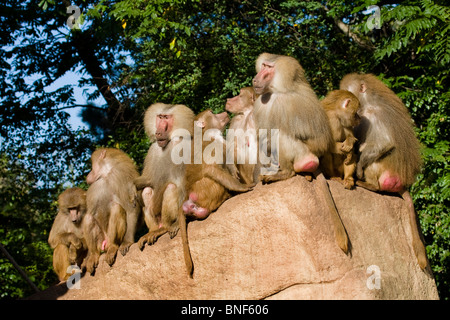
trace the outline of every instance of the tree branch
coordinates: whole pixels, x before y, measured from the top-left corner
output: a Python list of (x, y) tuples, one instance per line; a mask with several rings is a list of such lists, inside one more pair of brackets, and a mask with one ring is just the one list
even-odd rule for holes
[[(375, 48), (371, 43), (358, 36), (356, 33), (352, 32), (350, 26), (346, 24), (337, 18), (333, 17), (332, 19), (333, 19), (335, 24), (343, 33), (347, 35), (354, 40), (356, 44), (357, 44), (361, 47), (367, 50), (373, 51)], [(322, 9), (327, 13), (330, 11), (325, 5), (321, 5)]]
[[(77, 52), (87, 71), (92, 78), (94, 83), (104, 98), (108, 106), (107, 110), (108, 126), (113, 132), (119, 122), (123, 120), (124, 107), (112, 91), (107, 79), (105, 72), (101, 67), (101, 63), (96, 54), (96, 47), (98, 43), (95, 38), (95, 35), (89, 30), (85, 31), (77, 30), (72, 30), (71, 34), (72, 36), (72, 45)], [(62, 0), (63, 4), (66, 8), (71, 5), (70, 0)]]
[(112, 91), (107, 79), (104, 71), (101, 67), (101, 64), (96, 55), (94, 50), (96, 43), (94, 36), (89, 34), (89, 31), (77, 31), (73, 33), (73, 45), (76, 49), (88, 72), (91, 76), (95, 84), (108, 105), (107, 114), (110, 129), (114, 130), (118, 123), (123, 117), (124, 107), (116, 97)]
[(36, 293), (41, 291), (37, 288), (37, 287), (31, 280), (19, 265), (15, 260), (4, 247), (3, 244), (0, 243), (0, 250), (8, 259), (16, 269), (19, 273), (26, 281), (30, 286)]
[(57, 111), (59, 111), (67, 109), (80, 108), (78, 107), (87, 108), (101, 110), (101, 111), (105, 111), (106, 109), (89, 104), (82, 105), (78, 104), (76, 104), (74, 105), (62, 107), (57, 109)]

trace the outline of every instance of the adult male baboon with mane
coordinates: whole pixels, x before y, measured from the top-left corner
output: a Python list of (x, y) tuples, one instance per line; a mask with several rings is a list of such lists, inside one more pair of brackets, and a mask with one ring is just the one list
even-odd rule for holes
[(318, 170), (320, 157), (330, 149), (333, 143), (332, 135), (326, 114), (320, 105), (319, 100), (307, 81), (303, 69), (297, 60), (291, 57), (264, 53), (257, 58), (256, 65), (257, 74), (252, 81), (255, 92), (261, 96), (255, 101), (254, 114), (256, 124), (258, 131), (275, 129), (279, 130), (279, 148), (278, 153), (279, 169), (277, 173), (270, 175), (261, 175), (261, 182), (271, 182), (289, 178), (298, 173), (314, 173), (331, 215), (336, 239), (339, 247), (347, 254), (348, 248), (348, 238), (323, 174)]
[(190, 147), (193, 132), (194, 112), (185, 105), (178, 105), (155, 103), (148, 108), (145, 114), (144, 125), (146, 132), (152, 143), (144, 162), (144, 168), (141, 176), (135, 180), (136, 188), (143, 189), (142, 196), (144, 207), (144, 218), (149, 231), (139, 239), (138, 244), (142, 251), (146, 243), (153, 244), (159, 237), (168, 232), (172, 238), (176, 235), (179, 229), (179, 217), (183, 214), (182, 209), (183, 201), (187, 198), (185, 184), (185, 163), (176, 161), (173, 156), (179, 156), (176, 149), (182, 144), (186, 144)]

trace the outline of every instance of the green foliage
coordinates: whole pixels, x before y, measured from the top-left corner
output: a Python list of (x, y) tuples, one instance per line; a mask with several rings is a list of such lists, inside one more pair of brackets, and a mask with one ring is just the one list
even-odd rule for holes
[(129, 156), (134, 160), (139, 172), (141, 172), (143, 168), (144, 159), (147, 154), (150, 144), (143, 130), (129, 132), (123, 129), (119, 129), (114, 136), (109, 136), (107, 144), (104, 146), (112, 148), (117, 148), (126, 151)]
[(442, 299), (449, 299), (450, 270), (449, 233), (450, 218), (449, 214), (450, 178), (449, 161), (450, 163), (449, 134), (450, 120), (448, 114), (448, 107), (450, 103), (450, 93), (448, 83), (450, 56), (449, 26), (450, 18), (450, 10), (448, 6), (443, 6), (431, 1), (408, 1), (401, 5), (382, 9), (381, 14), (385, 37), (380, 39), (375, 55), (380, 65), (389, 66), (387, 81), (393, 89), (402, 99), (410, 111), (417, 127), (417, 134), (423, 146), (422, 154), (424, 165), (422, 170), (411, 190), (427, 246), (427, 251)]
[[(255, 72), (254, 61), (261, 52), (284, 54), (297, 58), (305, 69), (308, 79), (320, 97), (338, 87), (340, 79), (349, 72), (370, 72), (380, 76), (402, 99), (411, 113), (422, 145), (423, 169), (411, 189), (427, 245), (427, 249), (441, 298), (450, 299), (449, 206), (448, 200), (450, 194), (448, 108), (450, 97), (448, 79), (450, 55), (449, 32), (450, 8), (441, 1), (408, 1), (384, 5), (374, 0), (348, 1), (297, 1), (293, 0), (237, 1), (133, 0), (111, 1), (80, 0), (73, 3), (81, 8), (84, 21), (80, 30), (68, 30), (66, 8), (60, 2), (48, 0), (23, 2), (19, 7), (14, 0), (4, 0), (0, 17), (0, 75), (4, 81), (0, 82), (0, 135), (1, 174), (0, 181), (0, 240), (42, 289), (56, 279), (51, 271), (51, 252), (46, 243), (47, 234), (56, 211), (55, 198), (66, 186), (84, 185), (84, 178), (89, 166), (89, 155), (96, 146), (117, 147), (127, 152), (141, 169), (149, 144), (142, 126), (143, 111), (154, 102), (186, 104), (197, 112), (209, 108), (216, 112), (223, 111), (226, 99), (237, 94), (241, 87), (250, 85)], [(88, 97), (91, 101), (102, 95), (107, 103), (101, 107), (90, 103), (83, 108), (83, 118), (90, 126), (91, 132), (68, 128), (65, 109), (74, 107), (74, 86), (94, 86), (98, 89)], [(32, 293), (6, 260), (0, 255), (0, 278), (4, 292), (2, 298), (22, 297)], [(49, 85), (70, 70), (84, 75), (80, 83), (49, 90)], [(379, 4), (381, 11), (381, 29), (374, 29), (367, 23), (372, 14), (364, 13), (368, 6)], [(106, 83), (120, 104), (121, 115), (109, 112), (116, 106), (104, 91)]]
[(450, 62), (450, 45), (449, 34), (450, 10), (448, 6), (439, 5), (432, 1), (408, 1), (407, 4), (397, 6), (388, 10), (383, 11), (382, 20), (389, 23), (393, 31), (392, 35), (385, 40), (381, 49), (376, 51), (376, 57), (380, 59), (406, 48), (410, 51), (415, 51), (415, 54), (426, 53), (426, 60), (430, 59), (444, 66)]
[[(44, 289), (57, 280), (52, 269), (52, 252), (47, 243), (49, 227), (56, 212), (55, 202), (49, 197), (50, 193), (43, 189), (39, 189), (34, 186), (37, 182), (30, 171), (26, 170), (23, 164), (10, 158), (3, 152), (0, 156), (0, 241), (39, 289)], [(2, 286), (1, 299), (21, 298), (34, 293), (6, 257), (0, 255), (0, 282)]]

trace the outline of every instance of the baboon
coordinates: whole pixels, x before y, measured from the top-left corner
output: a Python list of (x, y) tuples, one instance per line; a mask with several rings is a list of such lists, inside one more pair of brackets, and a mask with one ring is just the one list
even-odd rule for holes
[[(186, 188), (189, 193), (189, 198), (183, 205), (183, 209), (186, 215), (194, 219), (204, 219), (213, 211), (217, 209), (224, 201), (230, 197), (229, 191), (244, 192), (251, 189), (251, 185), (243, 184), (236, 178), (231, 175), (226, 166), (226, 144), (222, 134), (229, 120), (227, 113), (213, 114), (211, 110), (206, 110), (199, 114), (196, 118), (194, 126), (201, 128), (201, 132), (203, 139), (201, 147), (195, 147), (193, 142), (193, 149), (197, 152), (192, 154), (192, 162), (186, 166)], [(196, 155), (202, 157), (200, 163), (195, 163)]]
[[(230, 123), (227, 135), (227, 150), (228, 154), (233, 154), (233, 164), (229, 164), (228, 167), (233, 176), (239, 177), (241, 182), (249, 184), (258, 182), (258, 176), (255, 176), (255, 165), (257, 161), (257, 154), (258, 148), (256, 131), (253, 113), (253, 107), (258, 96), (252, 87), (245, 87), (240, 90), (240, 94), (232, 98), (228, 99), (225, 108), (229, 112), (235, 114)], [(229, 133), (233, 134), (232, 138)]]
[[(186, 189), (190, 195), (183, 205), (183, 210), (187, 218), (192, 219), (205, 219), (210, 213), (214, 211), (227, 199), (231, 196), (229, 191), (242, 192), (250, 190), (252, 186), (243, 184), (235, 177), (231, 175), (226, 166), (226, 145), (222, 134), (229, 120), (227, 113), (213, 114), (209, 109), (199, 114), (194, 121), (194, 135), (199, 134), (196, 129), (201, 129), (202, 140), (201, 141), (194, 139), (192, 146), (192, 150), (194, 150), (190, 164), (186, 165)], [(188, 242), (186, 221), (182, 221), (181, 234), (183, 239), (184, 255), (188, 273), (192, 278), (193, 270), (193, 265)], [(201, 146), (194, 145), (197, 141), (201, 142)]]
[[(142, 189), (142, 197), (144, 205), (144, 218), (149, 231), (138, 240), (139, 247), (142, 251), (146, 243), (153, 244), (161, 236), (167, 232), (172, 239), (179, 231), (179, 217), (183, 216), (182, 205), (187, 196), (185, 185), (185, 162), (190, 161), (191, 155), (183, 153), (187, 150), (182, 147), (187, 144), (190, 151), (193, 132), (194, 112), (185, 105), (178, 105), (155, 103), (147, 109), (144, 119), (144, 127), (149, 138), (152, 143), (144, 162), (144, 168), (141, 176), (134, 180), (138, 190)], [(189, 161), (178, 161), (180, 157), (180, 152), (182, 152), (181, 158), (186, 157)]]
[[(259, 131), (277, 129), (279, 138), (278, 159), (279, 171), (273, 175), (261, 175), (261, 181), (265, 183), (290, 178), (297, 173), (306, 172), (315, 176), (331, 214), (336, 240), (339, 247), (346, 253), (348, 252), (348, 238), (344, 227), (336, 208), (326, 181), (319, 169), (319, 157), (323, 156), (333, 145), (333, 139), (327, 117), (316, 95), (305, 78), (304, 71), (298, 61), (292, 57), (263, 53), (258, 58), (256, 62), (257, 75), (253, 78), (253, 85), (255, 92), (261, 96), (255, 101), (254, 114), (256, 126)], [(260, 149), (262, 144), (260, 139), (259, 143)]]
[(420, 234), (412, 199), (407, 189), (414, 183), (416, 175), (419, 173), (422, 163), (420, 155), (420, 144), (414, 133), (412, 120), (407, 109), (398, 96), (381, 81), (371, 74), (358, 74), (354, 73), (347, 75), (341, 80), (340, 89), (351, 91), (359, 100), (361, 105), (359, 112), (362, 121), (355, 129), (355, 135), (359, 142), (359, 147), (357, 167), (357, 185), (375, 191), (381, 191), (399, 193), (408, 205), (410, 222), (413, 237), (412, 246), (420, 267), (424, 269), (428, 265), (425, 248), (420, 238)]
[(80, 188), (68, 188), (58, 196), (58, 213), (54, 221), (49, 234), (48, 242), (51, 248), (54, 249), (53, 256), (53, 268), (60, 281), (65, 281), (70, 276), (67, 272), (68, 267), (75, 264), (81, 266), (87, 252), (87, 246), (84, 237), (82, 224), (85, 223), (84, 218), (87, 210), (86, 203), (86, 191)]
[(343, 179), (343, 184), (346, 189), (350, 189), (354, 187), (354, 175), (356, 168), (356, 161), (355, 144), (357, 140), (353, 134), (353, 130), (359, 123), (360, 119), (357, 113), (359, 106), (359, 101), (351, 92), (343, 90), (335, 90), (330, 92), (321, 102), (322, 106), (327, 114), (329, 120), (332, 133), (335, 144), (329, 152), (322, 157), (320, 166), (328, 177), (338, 177)]
[(115, 261), (118, 249), (124, 255), (128, 252), (129, 248), (134, 242), (134, 238), (141, 214), (141, 208), (137, 198), (137, 191), (133, 181), (139, 176), (135, 165), (130, 157), (121, 150), (110, 148), (100, 148), (91, 155), (92, 169), (85, 180), (90, 186), (87, 192), (87, 200), (88, 212), (85, 218), (91, 223), (96, 222), (100, 227), (100, 233), (93, 230), (86, 230), (85, 235), (89, 251), (84, 267), (92, 275), (98, 263), (101, 251), (106, 249), (106, 262), (111, 266)]

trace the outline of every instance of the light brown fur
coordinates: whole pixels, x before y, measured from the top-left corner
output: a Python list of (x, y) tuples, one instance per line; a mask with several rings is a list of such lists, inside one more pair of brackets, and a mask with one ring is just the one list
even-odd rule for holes
[[(183, 205), (183, 210), (186, 215), (192, 219), (205, 219), (210, 213), (214, 211), (227, 199), (232, 195), (228, 191), (243, 192), (250, 190), (251, 186), (240, 183), (238, 179), (232, 176), (226, 167), (226, 146), (222, 135), (225, 127), (229, 120), (226, 113), (215, 115), (209, 109), (201, 113), (196, 117), (194, 126), (201, 128), (202, 137), (201, 148), (194, 146), (195, 138), (192, 143), (192, 150), (196, 150), (196, 154), (192, 153), (191, 163), (186, 166), (186, 186), (189, 196)], [(187, 238), (187, 231), (182, 228), (182, 233), (185, 258), (188, 274), (192, 277), (193, 269), (193, 265)], [(202, 157), (201, 163), (195, 164), (195, 157)], [(214, 147), (210, 153), (205, 150), (212, 146)], [(216, 152), (223, 152), (220, 158)], [(201, 155), (197, 154), (201, 151)], [(214, 157), (212, 153), (214, 150)]]
[(79, 188), (70, 188), (61, 193), (58, 199), (58, 204), (59, 210), (49, 234), (48, 242), (51, 248), (54, 249), (53, 256), (53, 268), (60, 281), (65, 281), (69, 276), (66, 269), (71, 265), (77, 264), (80, 267), (87, 252), (87, 246), (84, 238), (83, 223), (86, 224), (84, 217), (87, 211), (86, 204), (86, 191)]
[(359, 159), (357, 165), (357, 177), (364, 181), (358, 181), (357, 184), (371, 190), (392, 192), (399, 193), (407, 203), (409, 210), (409, 216), (413, 237), (412, 247), (422, 270), (428, 265), (425, 248), (420, 238), (420, 231), (416, 220), (416, 216), (411, 197), (407, 189), (414, 183), (416, 174), (420, 171), (422, 162), (420, 155), (420, 144), (414, 133), (412, 120), (407, 109), (402, 102), (400, 98), (381, 81), (371, 74), (358, 74), (354, 73), (345, 76), (340, 83), (340, 88), (351, 91), (359, 99), (361, 106), (360, 112), (361, 122), (355, 130), (355, 135), (359, 142)]
[(336, 90), (329, 93), (321, 102), (322, 105), (328, 117), (335, 145), (332, 149), (323, 156), (321, 160), (321, 167), (327, 177), (337, 177), (343, 179), (344, 188), (351, 189), (354, 185), (354, 173), (356, 169), (356, 155), (354, 145), (357, 140), (354, 136), (353, 131), (354, 127), (359, 123), (359, 117), (357, 114), (359, 107), (359, 101), (351, 92), (343, 90)]
[[(347, 75), (343, 78), (340, 85), (341, 89), (351, 91), (359, 100), (361, 104), (361, 124), (356, 128), (355, 133), (360, 142), (360, 152), (358, 164), (360, 175), (364, 170), (364, 178), (366, 182), (376, 185), (383, 170), (391, 170), (397, 174), (404, 185), (408, 187), (415, 182), (415, 176), (419, 173), (422, 163), (420, 155), (420, 145), (415, 135), (411, 118), (408, 111), (398, 96), (372, 74), (354, 74)], [(385, 169), (381, 170), (372, 170), (371, 165), (375, 163)], [(366, 87), (366, 93), (361, 92), (361, 86)]]
[(305, 78), (304, 70), (295, 58), (264, 53), (257, 58), (255, 71), (260, 72), (263, 62), (268, 61), (274, 63), (276, 67), (276, 73), (270, 85), (255, 102), (254, 115), (258, 129), (280, 129), (280, 171), (294, 171), (294, 163), (307, 156), (313, 156), (320, 157), (328, 151), (333, 142), (331, 131), (325, 114), (316, 95)]
[[(233, 176), (239, 177), (241, 182), (249, 184), (258, 182), (258, 176), (255, 176), (255, 166), (258, 152), (256, 129), (253, 113), (254, 104), (258, 96), (252, 87), (246, 87), (241, 89), (239, 95), (230, 99), (227, 99), (226, 110), (235, 114), (230, 123), (227, 138), (227, 152), (233, 152), (233, 164), (229, 164), (228, 167)], [(229, 132), (234, 132), (236, 138), (228, 139)], [(238, 136), (242, 133), (242, 136)]]
[[(209, 109), (199, 114), (196, 118), (196, 122), (200, 121), (204, 123), (202, 130), (202, 136), (205, 137), (205, 132), (212, 129), (216, 131), (216, 136), (209, 141), (202, 141), (202, 164), (194, 164), (194, 155), (193, 153), (191, 164), (186, 165), (186, 184), (188, 192), (195, 192), (198, 196), (197, 204), (201, 207), (207, 208), (209, 212), (216, 210), (226, 199), (230, 197), (229, 190), (239, 192), (247, 191), (252, 187), (241, 183), (234, 177), (229, 172), (226, 167), (226, 145), (222, 135), (224, 129), (226, 124), (219, 124), (216, 119), (217, 115), (213, 114)], [(214, 141), (223, 151), (223, 156), (219, 163), (215, 163), (211, 153), (205, 152), (205, 148), (211, 145)]]
[(92, 169), (85, 180), (90, 186), (87, 192), (88, 213), (85, 217), (92, 221), (96, 221), (100, 227), (100, 231), (87, 230), (86, 236), (89, 252), (85, 267), (88, 273), (93, 274), (98, 263), (101, 250), (101, 243), (106, 240), (106, 261), (110, 266), (114, 263), (118, 249), (124, 256), (133, 242), (135, 234), (141, 215), (141, 209), (137, 197), (137, 191), (133, 181), (139, 175), (135, 165), (129, 156), (121, 150), (110, 148), (100, 148), (91, 155)]
[[(152, 143), (144, 162), (144, 168), (141, 176), (134, 181), (138, 189), (143, 189), (142, 194), (144, 205), (144, 216), (149, 232), (138, 240), (138, 245), (142, 251), (146, 243), (152, 244), (162, 235), (168, 232), (172, 238), (176, 235), (179, 229), (179, 217), (183, 215), (182, 210), (182, 206), (183, 202), (186, 197), (185, 180), (185, 163), (176, 164), (172, 160), (171, 154), (174, 147), (175, 149), (178, 144), (187, 142), (190, 145), (193, 134), (193, 128), (194, 114), (191, 109), (183, 105), (175, 105), (159, 103), (155, 103), (148, 108), (145, 114), (144, 123), (147, 135)], [(172, 129), (164, 133), (170, 138), (166, 146), (160, 147), (155, 141), (159, 129), (156, 124), (158, 115), (162, 114), (171, 115), (173, 123)], [(183, 129), (182, 133), (176, 129)]]
[(255, 101), (254, 112), (255, 122), (258, 130), (265, 129), (279, 129), (279, 148), (278, 153), (279, 171), (272, 175), (263, 175), (260, 179), (264, 182), (270, 182), (289, 178), (299, 172), (314, 173), (319, 184), (320, 189), (329, 208), (337, 242), (340, 248), (346, 253), (348, 249), (348, 238), (323, 174), (318, 171), (319, 158), (327, 152), (333, 145), (333, 138), (325, 111), (321, 108), (319, 100), (307, 81), (303, 69), (297, 60), (291, 57), (262, 53), (256, 61), (256, 68), (257, 74), (253, 80), (253, 86), (256, 93), (262, 95)]

